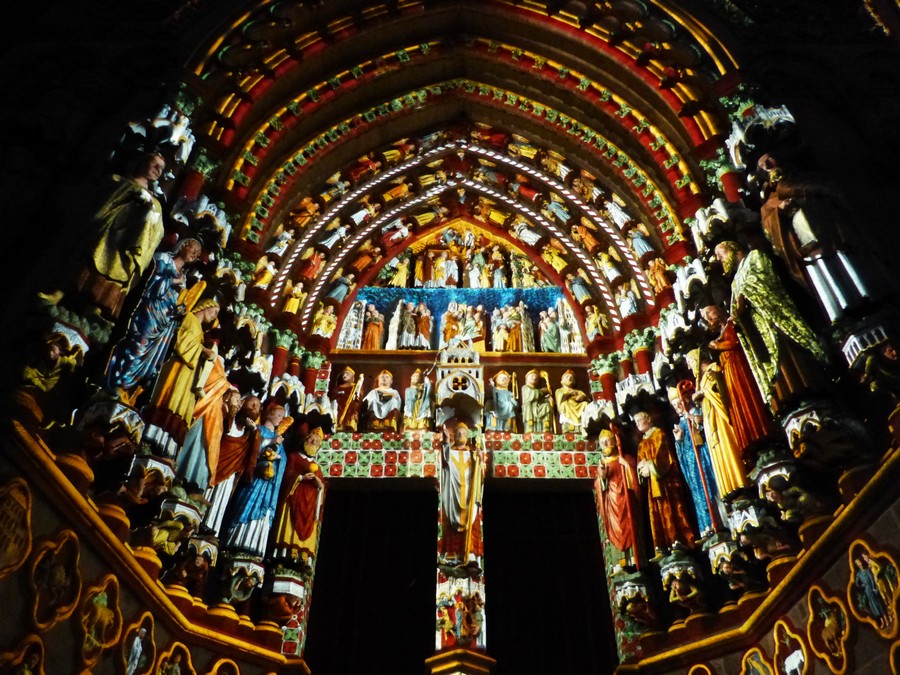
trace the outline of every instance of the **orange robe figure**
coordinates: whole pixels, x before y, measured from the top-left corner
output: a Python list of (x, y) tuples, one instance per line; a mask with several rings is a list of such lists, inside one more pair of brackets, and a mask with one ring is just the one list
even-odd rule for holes
[(647, 489), (647, 511), (651, 525), (651, 531), (654, 547), (665, 550), (671, 547), (674, 542), (678, 541), (690, 547), (694, 544), (695, 536), (689, 525), (690, 521), (684, 502), (684, 494), (674, 451), (670, 440), (662, 430), (654, 426), (645, 431), (638, 448), (638, 458), (640, 463), (645, 463), (650, 469), (650, 475), (644, 479), (649, 482)]
[(381, 349), (382, 343), (383, 328), (384, 324), (382, 314), (377, 314), (368, 316), (365, 322), (361, 345), (361, 349), (366, 350), (374, 350)]
[(759, 391), (739, 341), (732, 321), (728, 320), (724, 325), (720, 336), (709, 345), (719, 352), (719, 362), (724, 378), (730, 405), (729, 410), (731, 422), (738, 442), (742, 450), (755, 440), (765, 437), (771, 433), (771, 419)]
[(635, 545), (635, 519), (637, 512), (637, 499), (640, 492), (633, 458), (615, 455), (604, 457), (601, 461), (606, 468), (606, 477), (599, 476), (595, 483), (596, 503), (603, 520), (606, 533), (613, 546), (624, 554)]

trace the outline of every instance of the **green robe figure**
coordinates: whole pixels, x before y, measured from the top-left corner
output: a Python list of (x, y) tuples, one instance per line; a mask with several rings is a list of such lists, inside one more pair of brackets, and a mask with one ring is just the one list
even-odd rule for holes
[(763, 252), (754, 249), (746, 254), (736, 242), (727, 241), (719, 244), (715, 249), (716, 258), (722, 263), (726, 275), (733, 275), (732, 286), (731, 312), (741, 330), (739, 336), (755, 379), (764, 395), (775, 402), (782, 401), (792, 394), (821, 384), (823, 366), (829, 360), (816, 334), (800, 315), (799, 311), (779, 279), (771, 261)]

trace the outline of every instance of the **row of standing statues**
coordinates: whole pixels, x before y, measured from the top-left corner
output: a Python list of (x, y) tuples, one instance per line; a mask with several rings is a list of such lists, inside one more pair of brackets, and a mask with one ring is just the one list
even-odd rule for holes
[[(562, 374), (555, 389), (551, 387), (549, 374), (545, 371), (530, 370), (525, 374), (520, 388), (517, 374), (502, 369), (490, 376), (485, 399), (483, 425), (484, 430), (525, 433), (582, 432), (585, 414), (591, 402), (591, 396), (575, 387), (575, 374), (570, 370)], [(388, 370), (379, 371), (372, 387), (364, 393), (366, 377), (345, 366), (338, 375), (331, 394), (335, 407), (335, 429), (339, 431), (366, 432), (379, 431), (418, 431), (435, 429), (435, 381), (431, 371), (414, 370), (402, 394), (394, 385), (394, 375)]]

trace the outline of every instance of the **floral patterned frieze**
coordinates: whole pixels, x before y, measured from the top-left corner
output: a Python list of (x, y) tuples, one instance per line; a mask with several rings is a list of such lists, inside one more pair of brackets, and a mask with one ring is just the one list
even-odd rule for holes
[[(316, 457), (325, 474), (333, 478), (436, 477), (444, 438), (440, 432), (409, 432), (361, 433), (335, 433), (324, 445)], [(499, 432), (484, 432), (484, 444), (490, 476), (497, 478), (596, 478), (596, 470), (601, 454), (595, 441), (589, 441), (575, 434), (522, 434)]]

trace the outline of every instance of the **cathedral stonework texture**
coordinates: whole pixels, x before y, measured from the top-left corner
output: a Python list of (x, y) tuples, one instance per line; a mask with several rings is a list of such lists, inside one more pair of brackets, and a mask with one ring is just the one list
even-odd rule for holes
[(21, 101), (5, 105), (3, 184), (9, 273), (0, 490), (0, 673), (165, 675), (347, 673), (898, 673), (900, 414), (900, 317), (893, 266), (900, 239), (890, 228), (900, 146), (900, 10), (891, 2), (785, 3), (737, 0), (569, 2), (423, 0), (105, 3), (76, 12), (66, 3), (40, 2), (4, 41), (3, 62)]

